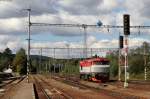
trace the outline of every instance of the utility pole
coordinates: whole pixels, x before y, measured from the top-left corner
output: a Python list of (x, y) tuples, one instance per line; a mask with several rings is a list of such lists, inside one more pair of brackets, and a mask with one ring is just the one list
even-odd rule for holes
[(69, 46), (71, 45), (67, 44), (66, 43), (67, 51), (67, 56), (68, 60), (70, 57), (70, 53)]
[[(65, 65), (65, 71), (67, 67), (67, 71), (70, 73), (70, 69), (68, 64), (69, 64), (70, 55), (69, 46), (70, 46), (68, 42), (66, 45), (67, 55), (66, 57), (67, 61)], [(67, 65), (67, 66), (66, 67), (66, 65)]]
[(121, 63), (120, 65), (121, 58), (120, 60), (121, 53), (121, 49), (119, 47), (118, 51), (119, 50), (118, 63), (118, 81), (121, 81)]
[(92, 59), (93, 53), (92, 52), (93, 52), (91, 47), (91, 57)]
[(50, 67), (50, 62), (51, 62), (49, 57), (48, 68), (48, 72), (50, 73), (51, 72), (50, 69), (51, 65)]
[(40, 64), (39, 62), (40, 66), (40, 74), (41, 72), (42, 68), (41, 70), (42, 66), (42, 48), (40, 48)]
[(51, 60), (49, 56), (48, 68), (48, 72), (52, 72), (50, 70), (51, 65), (49, 64), (51, 64)]
[(29, 84), (29, 74), (30, 60), (30, 39), (31, 41), (30, 36), (30, 29), (31, 25), (30, 16), (31, 9), (26, 9), (28, 12), (28, 48), (27, 61), (27, 81)]
[(38, 73), (40, 73), (40, 63), (41, 59), (40, 54), (41, 54), (41, 50), (39, 50), (39, 54), (38, 57), (39, 55), (38, 60), (39, 58), (38, 65)]
[(67, 66), (69, 74), (70, 74), (70, 69), (69, 64), (70, 54), (69, 47), (70, 47), (69, 43), (65, 46), (67, 46), (67, 51), (68, 55), (67, 62)]
[(55, 72), (55, 49), (57, 48), (54, 48), (54, 53), (53, 51), (54, 56), (53, 60), (54, 70), (54, 74)]
[(46, 72), (47, 74), (48, 65), (46, 61)]
[(144, 77), (146, 81), (147, 79), (147, 69), (146, 64), (147, 66), (146, 61), (147, 63), (146, 56), (146, 43), (144, 43)]
[(83, 24), (82, 27), (84, 30), (84, 52), (83, 50), (84, 54), (84, 58), (87, 58), (87, 25)]

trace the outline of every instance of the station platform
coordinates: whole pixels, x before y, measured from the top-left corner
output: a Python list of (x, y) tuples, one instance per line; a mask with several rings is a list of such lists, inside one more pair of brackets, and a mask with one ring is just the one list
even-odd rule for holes
[(17, 92), (16, 90), (16, 94), (14, 96), (13, 95), (11, 99), (35, 99), (34, 91), (33, 84), (31, 83), (24, 83), (24, 85), (23, 83)]

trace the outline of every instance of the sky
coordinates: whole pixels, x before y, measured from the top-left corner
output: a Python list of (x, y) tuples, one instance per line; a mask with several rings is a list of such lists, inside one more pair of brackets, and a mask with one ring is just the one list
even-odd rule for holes
[[(95, 25), (99, 19), (105, 25), (123, 25), (123, 14), (130, 14), (131, 25), (150, 25), (150, 9), (149, 11), (150, 0), (92, 0), (0, 0), (0, 51), (2, 51), (8, 47), (14, 52), (21, 48), (27, 48), (27, 31), (28, 27), (27, 25), (28, 21), (27, 13), (24, 9), (32, 8), (31, 15), (31, 22), (37, 22), (48, 23), (55, 24), (53, 23), (64, 24), (91, 24)], [(31, 47), (52, 47), (50, 48), (58, 47), (56, 48), (62, 47), (66, 47), (67, 44), (69, 44), (71, 48), (83, 47), (83, 29), (78, 27), (50, 27), (31, 27)], [(118, 48), (118, 39), (119, 33), (123, 34), (123, 29), (114, 29), (88, 28), (87, 31), (88, 36), (87, 39), (88, 48)], [(129, 40), (129, 46), (139, 46), (145, 41), (149, 42), (150, 36), (150, 31), (147, 29), (131, 29), (131, 34)], [(140, 33), (142, 35), (137, 35)]]

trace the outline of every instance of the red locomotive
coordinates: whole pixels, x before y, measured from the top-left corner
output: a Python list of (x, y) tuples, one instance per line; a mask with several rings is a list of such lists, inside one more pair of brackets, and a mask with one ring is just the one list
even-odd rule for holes
[(80, 62), (80, 78), (82, 79), (89, 80), (97, 82), (105, 82), (109, 80), (109, 70), (110, 66), (109, 64), (109, 60), (105, 58), (101, 58), (100, 57), (96, 58), (88, 59), (81, 61)]

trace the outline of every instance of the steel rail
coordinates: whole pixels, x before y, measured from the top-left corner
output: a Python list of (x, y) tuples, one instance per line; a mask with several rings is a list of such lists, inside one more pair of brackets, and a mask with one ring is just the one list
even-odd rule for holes
[[(60, 93), (58, 94), (66, 98), (67, 99), (74, 99), (72, 97), (63, 92), (59, 89), (57, 88), (52, 88), (56, 90), (54, 91), (57, 91), (57, 93)], [(44, 82), (47, 86), (52, 86), (50, 84), (40, 77), (38, 77), (40, 80)]]
[(51, 98), (44, 89), (40, 83), (37, 78), (34, 77), (34, 79), (36, 82), (40, 87), (39, 87), (43, 93), (46, 97), (47, 99), (51, 99)]

